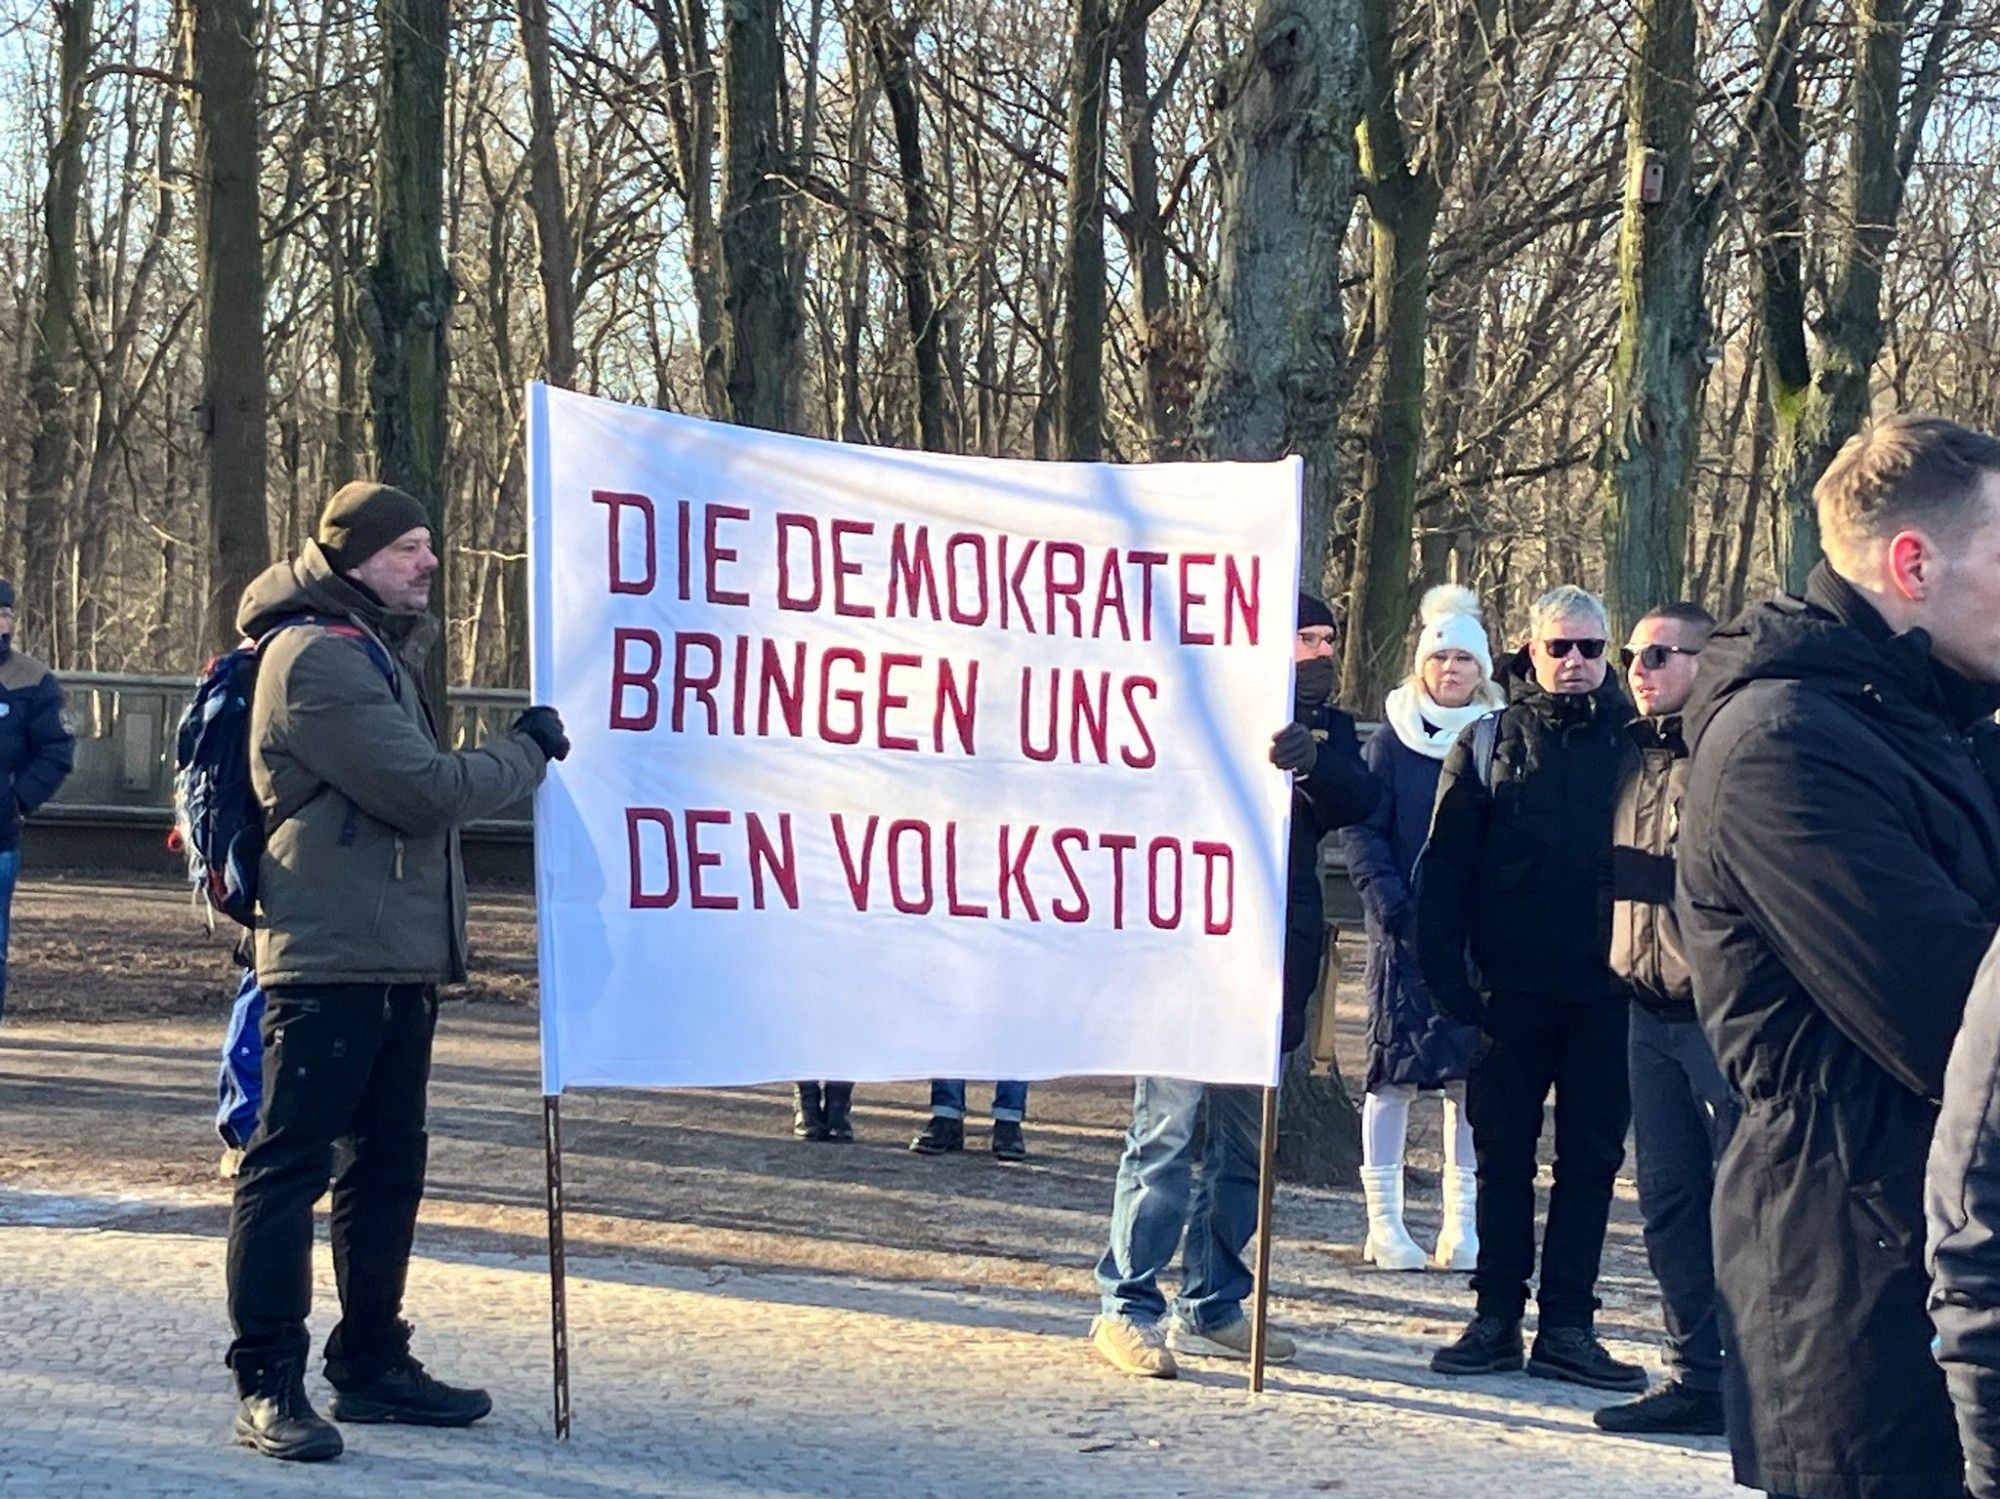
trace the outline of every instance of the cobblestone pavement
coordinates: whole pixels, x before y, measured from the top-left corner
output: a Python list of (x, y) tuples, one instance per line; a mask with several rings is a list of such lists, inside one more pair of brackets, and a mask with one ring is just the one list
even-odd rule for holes
[[(1240, 1365), (1189, 1366), (1176, 1384), (1128, 1381), (1097, 1362), (1081, 1339), (1090, 1308), (1082, 1297), (586, 1259), (574, 1262), (570, 1282), (576, 1435), (557, 1444), (549, 1415), (548, 1280), (540, 1259), (488, 1254), (419, 1258), (409, 1293), (424, 1358), (443, 1376), (485, 1382), (496, 1394), (496, 1415), (467, 1432), (350, 1428), (348, 1454), (332, 1467), (293, 1469), (227, 1445), (228, 1377), (219, 1364), (223, 1243), (216, 1235), (121, 1227), (155, 1213), (147, 1202), (57, 1198), (11, 1188), (0, 1193), (0, 1412), (0, 1494), (198, 1496), (227, 1494), (706, 1495), (1424, 1495), (1465, 1493), (1483, 1482), (1539, 1496), (1726, 1494), (1726, 1461), (1715, 1442), (1681, 1447), (1608, 1437), (1588, 1427), (1589, 1398), (1520, 1375), (1446, 1385), (1423, 1369), (1422, 1348), (1342, 1331), (1331, 1317), (1287, 1317), (1306, 1344), (1296, 1367), (1274, 1371), (1265, 1397), (1245, 1395)], [(320, 1304), (331, 1299), (331, 1269), (321, 1248)]]

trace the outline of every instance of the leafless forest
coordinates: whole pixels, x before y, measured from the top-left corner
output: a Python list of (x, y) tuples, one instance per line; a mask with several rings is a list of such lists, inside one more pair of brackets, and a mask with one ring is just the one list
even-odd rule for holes
[(518, 683), (525, 658), (521, 391), (536, 377), (635, 402), (852, 441), (1040, 458), (1307, 457), (1307, 558), (1347, 621), (1346, 696), (1365, 712), (1399, 673), (1415, 588), (1449, 576), (1481, 588), (1498, 623), (1559, 577), (1607, 589), (1620, 616), (1681, 592), (1723, 611), (1803, 573), (1816, 553), (1807, 493), (1831, 451), (1870, 411), (1921, 407), (2000, 427), (2000, 4), (1973, 0), (510, 0), (253, 5), (247, 0), (0, 0), (0, 479), (5, 567), (23, 589), (23, 645), (66, 669), (186, 671), (225, 634), (244, 578), (300, 541), (330, 486), (370, 472), (412, 489), (443, 517), (454, 680)]

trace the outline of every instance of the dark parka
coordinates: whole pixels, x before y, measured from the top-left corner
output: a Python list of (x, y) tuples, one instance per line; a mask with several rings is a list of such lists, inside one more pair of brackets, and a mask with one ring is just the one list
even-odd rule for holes
[(73, 769), (74, 740), (64, 720), (64, 697), (58, 681), (43, 663), (18, 651), (8, 650), (0, 661), (0, 853), (18, 847), (21, 819), (37, 810), (53, 795)]
[(1323, 891), (1318, 870), (1318, 847), (1327, 835), (1367, 817), (1376, 805), (1381, 789), (1362, 761), (1352, 717), (1335, 707), (1324, 705), (1311, 709), (1300, 719), (1320, 743), (1312, 771), (1294, 780), (1288, 860), (1288, 892), (1284, 956), (1283, 1047), (1288, 1052), (1303, 1041), (1308, 1005), (1317, 985), (1326, 938)]
[(1959, 1448), (1943, 1378), (1931, 1355), (1923, 1261), (1922, 1177), (1948, 1057), (1971, 983), (2000, 916), (2000, 808), (1995, 796), (1994, 696), (1936, 667), (1922, 631), (1896, 636), (1853, 589), (1822, 564), (1801, 598), (1760, 604), (1710, 640), (1685, 718), (1692, 753), (1679, 842), (1679, 910), (1699, 1018), (1744, 1112), (1720, 1163), (1713, 1200), (1717, 1280), (1737, 1336), (1724, 1390), (1737, 1482), (1754, 1488), (1834, 1499), (1954, 1499), (1961, 1493)]
[(1686, 1023), (1695, 1020), (1692, 980), (1687, 967), (1674, 904), (1676, 895), (1675, 850), (1686, 778), (1687, 754), (1682, 717), (1678, 714), (1635, 719), (1627, 728), (1630, 745), (1621, 774), (1614, 820), (1612, 968), (1635, 1000), (1664, 1019)]
[(527, 735), (510, 731), (471, 751), (443, 752), (424, 689), (424, 662), (437, 637), (429, 615), (390, 614), (374, 597), (333, 571), (318, 544), (308, 541), (298, 561), (276, 563), (246, 589), (237, 620), (246, 637), (258, 638), (300, 613), (335, 617), (381, 641), (396, 672), (392, 683), (362, 641), (315, 624), (280, 629), (261, 650), (250, 728), (252, 780), (270, 828), (259, 874), (254, 968), (263, 985), (437, 983), (465, 975), (466, 911), (458, 833), (460, 823), (493, 814), (528, 795), (543, 776), (546, 756)]
[(1500, 711), (1490, 790), (1472, 763), (1472, 746), (1480, 725), (1465, 728), (1443, 764), (1430, 836), (1420, 867), (1418, 941), (1423, 977), (1443, 1013), (1465, 1021), (1479, 1019), (1490, 996), (1566, 1003), (1607, 1001), (1621, 995), (1608, 964), (1610, 938), (1612, 813), (1631, 709), (1612, 675), (1589, 694), (1551, 694), (1539, 685), (1523, 651), (1504, 676), (1510, 703)]
[(1368, 1003), (1368, 1063), (1364, 1089), (1372, 1091), (1385, 1084), (1432, 1088), (1465, 1079), (1478, 1038), (1477, 1027), (1447, 1020), (1438, 1011), (1422, 978), (1415, 942), (1417, 923), (1413, 887), (1416, 864), (1428, 836), (1442, 761), (1412, 749), (1385, 722), (1363, 748), (1363, 758), (1383, 791), (1374, 813), (1341, 834), (1349, 876), (1361, 900), (1369, 942), (1364, 979)]
[(1962, 1026), (1947, 1066), (1941, 1117), (1933, 1138), (1926, 1178), (1926, 1201), (1932, 1282), (1931, 1316), (1937, 1332), (1937, 1352), (1956, 1411), (1966, 1462), (1966, 1485), (1975, 1499), (2000, 1499), (2000, 944), (1990, 949), (1971, 990)]

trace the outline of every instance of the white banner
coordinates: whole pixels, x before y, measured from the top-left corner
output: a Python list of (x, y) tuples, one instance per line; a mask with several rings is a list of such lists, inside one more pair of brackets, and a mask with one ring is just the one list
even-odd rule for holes
[(534, 697), (559, 708), (574, 748), (537, 795), (536, 842), (545, 1087), (737, 1085), (778, 1080), (1156, 1074), (1253, 1085), (1276, 1080), (1289, 782), (1267, 762), (1270, 736), (1289, 716), (1300, 480), (1299, 464), (1110, 466), (992, 460), (846, 446), (683, 418), (535, 386), (528, 392)]

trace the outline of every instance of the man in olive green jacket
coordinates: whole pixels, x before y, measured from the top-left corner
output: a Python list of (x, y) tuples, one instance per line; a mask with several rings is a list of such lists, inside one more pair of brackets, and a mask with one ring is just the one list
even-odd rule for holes
[(332, 1243), (343, 1314), (325, 1349), (335, 1419), (464, 1426), (491, 1410), (486, 1393), (439, 1383), (413, 1359), (400, 1309), (428, 1152), (423, 1116), (439, 984), (465, 977), (466, 913), (457, 828), (525, 798), (569, 747), (553, 708), (531, 707), (508, 732), (471, 751), (441, 749), (434, 706), (426, 698), (424, 664), (438, 637), (428, 598), (437, 563), (426, 513), (415, 498), (387, 486), (355, 482), (336, 493), (298, 559), (273, 565), (245, 591), (237, 623), (261, 647), (248, 746), (252, 783), (265, 811), (267, 843), (258, 874), (254, 966), (266, 993), (263, 1111), (240, 1166), (230, 1230), (227, 1291), (234, 1338), (227, 1355), (240, 1389), (235, 1437), (272, 1457), (317, 1461), (342, 1451), (340, 1432), (315, 1412), (304, 1394), (313, 1206), (333, 1178)]

